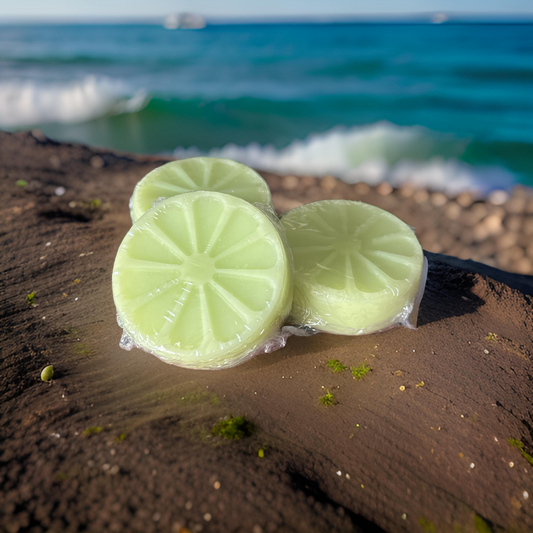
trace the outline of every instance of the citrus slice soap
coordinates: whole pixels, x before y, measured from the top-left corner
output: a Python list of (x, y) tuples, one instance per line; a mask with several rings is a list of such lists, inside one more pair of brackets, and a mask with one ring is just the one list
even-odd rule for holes
[(344, 200), (325, 200), (301, 206), (286, 213), (281, 221), (294, 257), (294, 276), (295, 282), (292, 318), (296, 323), (331, 333), (354, 335), (382, 330), (408, 318), (413, 306), (421, 280), (424, 261), (422, 249), (412, 229), (395, 216), (381, 209), (364, 203)]
[(243, 199), (251, 203), (262, 203), (273, 208), (270, 190), (266, 182), (257, 172), (242, 164), (231, 160), (206, 157), (198, 157), (169, 162), (153, 170), (137, 183), (130, 201), (130, 214), (134, 223), (161, 198), (166, 198), (193, 191), (214, 191), (229, 194)]
[(277, 228), (266, 215), (245, 200), (217, 192), (192, 192), (167, 199), (159, 203), (134, 224), (119, 247), (113, 269), (113, 295), (120, 323), (135, 345), (173, 364), (194, 369), (214, 369), (234, 366), (262, 349), (278, 332), (290, 310), (292, 299), (292, 267), (287, 251)]

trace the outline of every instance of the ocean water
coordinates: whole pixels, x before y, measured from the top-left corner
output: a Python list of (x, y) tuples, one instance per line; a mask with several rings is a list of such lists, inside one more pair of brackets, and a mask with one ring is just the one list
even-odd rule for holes
[(11, 131), (38, 127), (52, 138), (135, 152), (192, 155), (203, 153), (233, 158), (266, 170), (319, 175), (334, 174), (346, 180), (375, 182), (386, 179), (396, 185), (408, 181), (452, 192), (473, 188), (481, 193), (519, 183), (533, 185), (533, 24), (250, 24), (246, 25), (210, 25), (199, 31), (169, 30), (157, 25), (8, 25), (0, 27), (0, 128)]

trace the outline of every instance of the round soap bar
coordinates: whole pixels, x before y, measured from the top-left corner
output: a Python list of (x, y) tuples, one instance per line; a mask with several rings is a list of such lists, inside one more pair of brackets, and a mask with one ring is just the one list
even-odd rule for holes
[(120, 245), (113, 268), (113, 295), (119, 318), (126, 333), (135, 345), (173, 364), (194, 369), (214, 369), (233, 366), (245, 360), (276, 334), (290, 311), (292, 296), (291, 267), (286, 249), (276, 227), (266, 215), (246, 201), (229, 195), (213, 192), (192, 192), (167, 199), (159, 203), (134, 224)]
[(410, 314), (420, 283), (424, 262), (422, 249), (412, 229), (395, 216), (379, 208), (364, 203), (344, 200), (325, 200), (301, 206), (286, 213), (281, 221), (294, 257), (294, 276), (295, 282), (293, 308), (291, 314), (294, 321), (326, 332), (353, 335), (377, 331), (396, 324), (401, 313)]
[(266, 182), (257, 172), (242, 164), (231, 160), (205, 157), (198, 157), (170, 162), (153, 170), (137, 183), (130, 201), (130, 212), (133, 223), (137, 221), (144, 213), (153, 207), (154, 203), (161, 198), (166, 198), (193, 191), (217, 191), (241, 198), (251, 203), (261, 203), (273, 207), (270, 190)]

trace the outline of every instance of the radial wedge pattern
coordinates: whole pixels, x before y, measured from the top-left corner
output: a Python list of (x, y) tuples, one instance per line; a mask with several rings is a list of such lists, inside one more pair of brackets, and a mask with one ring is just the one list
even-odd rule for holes
[(188, 368), (213, 369), (234, 366), (261, 349), (275, 337), (290, 310), (292, 298), (292, 279), (290, 256), (276, 227), (268, 217), (251, 204), (239, 198), (215, 192), (195, 192), (169, 198), (156, 205), (131, 228), (118, 250), (113, 271), (113, 292), (119, 318), (126, 333), (135, 345), (171, 363)]
[(273, 208), (270, 190), (266, 182), (257, 172), (242, 164), (231, 160), (206, 157), (198, 157), (169, 162), (153, 170), (137, 183), (130, 201), (130, 214), (134, 223), (159, 200), (194, 191), (212, 191), (224, 193), (241, 198), (251, 203), (260, 203)]
[(281, 221), (294, 257), (294, 274), (295, 284), (292, 317), (295, 322), (328, 332), (353, 335), (381, 330), (398, 323), (400, 317), (408, 317), (414, 303), (420, 284), (424, 262), (422, 249), (412, 229), (394, 215), (376, 207), (364, 203), (344, 200), (325, 200), (301, 206), (285, 214)]

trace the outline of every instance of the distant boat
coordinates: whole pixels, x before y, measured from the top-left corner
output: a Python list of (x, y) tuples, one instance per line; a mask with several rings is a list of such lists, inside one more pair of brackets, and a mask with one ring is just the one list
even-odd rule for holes
[(449, 16), (447, 14), (443, 13), (434, 13), (431, 19), (431, 22), (435, 24), (441, 24), (446, 22), (449, 20)]
[(198, 14), (188, 13), (182, 13), (180, 14), (171, 14), (166, 17), (163, 25), (167, 29), (200, 29), (205, 28), (206, 24), (204, 17)]

